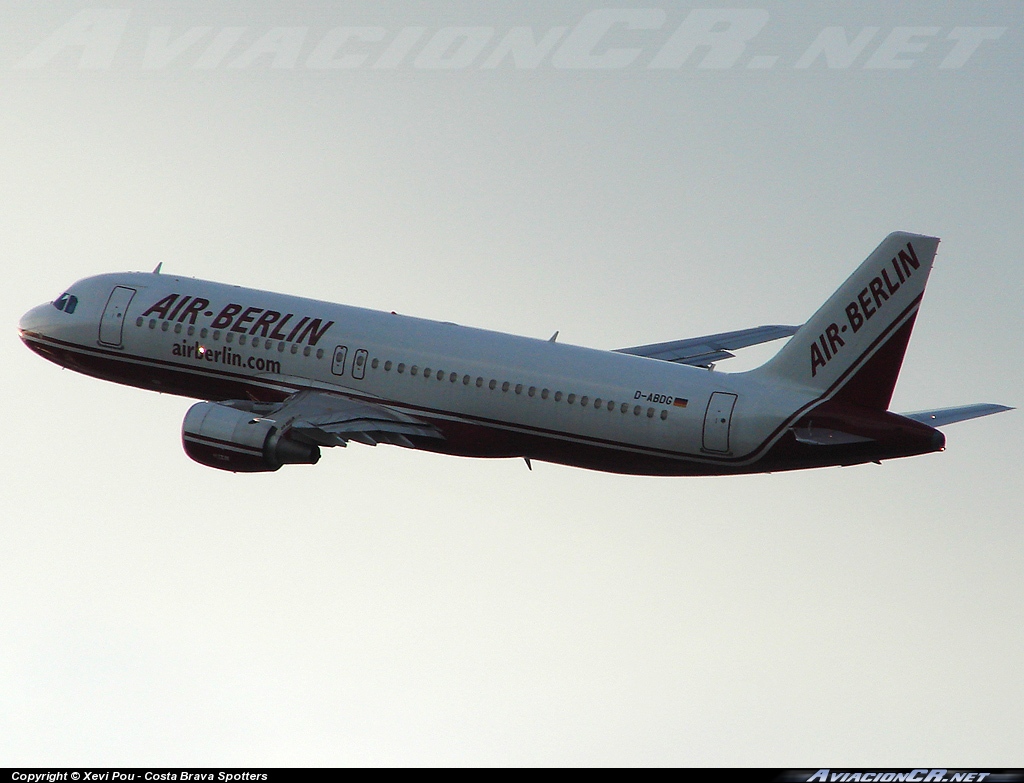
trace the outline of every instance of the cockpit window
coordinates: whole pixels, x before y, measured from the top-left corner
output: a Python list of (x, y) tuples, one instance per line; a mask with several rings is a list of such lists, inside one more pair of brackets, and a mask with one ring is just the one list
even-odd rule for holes
[(77, 297), (68, 293), (65, 293), (52, 303), (58, 310), (68, 313), (66, 314), (73, 314), (77, 306), (78, 302)]

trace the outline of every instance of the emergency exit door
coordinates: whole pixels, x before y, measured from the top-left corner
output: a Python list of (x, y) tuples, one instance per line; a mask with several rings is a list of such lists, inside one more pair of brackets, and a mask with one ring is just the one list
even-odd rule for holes
[(343, 376), (345, 373), (348, 347), (339, 345), (335, 349), (332, 361), (332, 372), (334, 375)]

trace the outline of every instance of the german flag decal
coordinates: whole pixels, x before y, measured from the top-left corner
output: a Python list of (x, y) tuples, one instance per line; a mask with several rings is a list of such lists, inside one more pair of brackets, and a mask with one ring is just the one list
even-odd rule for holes
[(675, 398), (672, 403), (674, 407), (686, 408), (688, 404), (688, 400), (683, 398)]

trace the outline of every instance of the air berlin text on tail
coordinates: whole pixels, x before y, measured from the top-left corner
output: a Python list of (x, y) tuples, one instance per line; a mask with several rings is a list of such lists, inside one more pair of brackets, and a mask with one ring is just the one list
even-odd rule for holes
[(831, 322), (810, 346), (811, 376), (816, 376), (818, 368), (826, 366), (846, 344), (840, 335), (850, 330), (856, 334), (867, 320), (872, 319), (921, 265), (912, 244), (908, 242), (905, 249), (891, 259), (892, 277), (887, 263), (845, 308), (848, 324), (839, 325)]

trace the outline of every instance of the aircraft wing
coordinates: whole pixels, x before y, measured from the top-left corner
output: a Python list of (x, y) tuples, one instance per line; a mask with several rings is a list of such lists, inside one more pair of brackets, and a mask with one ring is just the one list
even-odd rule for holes
[(777, 325), (766, 325), (753, 328), (667, 342), (617, 349), (616, 352), (707, 368), (712, 363), (735, 356), (730, 351), (791, 336), (798, 330), (799, 326)]
[(904, 413), (899, 415), (935, 427), (941, 427), (949, 424), (1006, 411), (1014, 409), (1012, 407), (996, 404), (974, 404), (970, 405)]
[(251, 412), (260, 418), (272, 421), (291, 438), (322, 446), (346, 446), (349, 440), (373, 446), (382, 443), (413, 447), (407, 436), (444, 437), (432, 425), (383, 405), (358, 401), (339, 393), (309, 390), (297, 393), (281, 403), (258, 403), (243, 401), (229, 401), (222, 404)]

